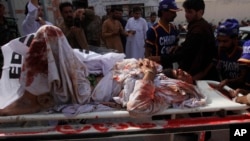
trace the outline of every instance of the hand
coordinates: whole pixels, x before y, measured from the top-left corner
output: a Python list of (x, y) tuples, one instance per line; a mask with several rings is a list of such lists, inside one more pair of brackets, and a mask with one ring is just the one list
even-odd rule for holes
[(30, 1), (34, 6), (38, 7), (39, 5), (39, 0), (30, 0)]
[(155, 62), (148, 59), (142, 59), (144, 60), (140, 59), (139, 60), (139, 64), (141, 68), (141, 70), (144, 74), (149, 73), (151, 73), (155, 75), (157, 73), (156, 64)]
[(81, 8), (79, 9), (77, 9), (74, 13), (73, 17), (76, 18), (80, 18), (78, 19), (83, 20), (84, 16), (83, 18), (85, 11), (85, 9)]
[(38, 17), (36, 21), (40, 23), (40, 25), (45, 25), (46, 24), (45, 20), (41, 17)]
[(239, 93), (239, 89), (235, 89), (237, 90), (231, 90), (229, 91), (229, 95), (232, 99), (233, 98), (237, 97)]
[(220, 84), (216, 85), (214, 85), (214, 88), (218, 90), (223, 90), (223, 88), (228, 82), (228, 80), (226, 79), (222, 81), (221, 80)]
[(247, 96), (241, 96), (236, 98), (236, 102), (242, 104), (248, 104), (249, 106), (250, 103), (248, 101)]
[(134, 30), (129, 30), (128, 32), (128, 36), (132, 36), (135, 35), (136, 31)]

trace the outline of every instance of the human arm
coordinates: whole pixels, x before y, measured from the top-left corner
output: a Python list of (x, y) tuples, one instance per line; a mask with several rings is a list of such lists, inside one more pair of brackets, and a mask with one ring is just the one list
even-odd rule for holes
[[(92, 19), (95, 15), (95, 12), (93, 10), (89, 9), (85, 9), (84, 12), (84, 14), (82, 15), (86, 16), (87, 19)], [(90, 18), (91, 16), (92, 18)]]
[[(156, 33), (154, 29), (153, 28), (149, 28), (147, 32), (146, 33), (145, 47), (145, 54), (144, 52), (145, 57), (153, 61), (159, 62), (159, 58), (160, 59), (157, 55), (156, 57)], [(154, 58), (155, 57), (157, 58)]]
[(212, 68), (214, 66), (213, 63), (211, 63), (205, 68), (206, 69), (198, 73), (193, 76), (193, 80), (200, 80), (204, 78)]
[(157, 72), (156, 67), (156, 66), (155, 62), (147, 59), (143, 59), (145, 60), (140, 60), (141, 70), (144, 74), (144, 78), (143, 76), (142, 80), (149, 81), (153, 81), (155, 77)]
[(237, 90), (233, 90), (229, 91), (229, 94), (231, 98), (234, 98), (238, 96), (239, 94), (246, 95), (249, 93), (250, 93), (250, 91), (248, 90), (243, 89), (239, 88), (235, 89)]
[(36, 32), (38, 28), (42, 25), (46, 24), (45, 20), (41, 17), (38, 17), (38, 13), (41, 8), (39, 5), (38, 0), (30, 0), (27, 5), (28, 12), (23, 21), (22, 24), (23, 35), (25, 35)]
[(86, 50), (86, 54), (87, 53), (89, 52), (89, 48), (88, 43), (86, 37), (86, 36), (83, 29), (78, 27), (73, 26), (72, 28), (71, 26), (70, 33), (71, 34), (73, 34), (76, 39), (76, 40), (78, 44), (81, 48)]
[[(186, 37), (184, 42), (181, 45), (174, 48), (173, 47), (172, 53), (168, 54), (165, 54), (161, 55), (161, 63), (163, 67), (163, 68), (167, 68), (171, 63), (176, 62), (184, 62), (184, 66), (189, 68), (182, 68), (189, 72), (194, 68), (201, 68), (201, 63), (196, 63), (193, 61), (197, 60), (202, 61), (204, 60), (200, 60), (203, 58), (203, 59), (205, 58), (204, 54), (198, 53), (199, 52), (203, 49), (205, 49), (204, 40), (205, 36), (199, 33), (189, 33)], [(201, 58), (201, 59), (195, 59), (197, 58)], [(190, 73), (193, 75), (194, 75), (194, 73)]]
[(105, 21), (104, 22), (102, 26), (102, 37), (105, 38), (109, 38), (115, 35), (120, 35), (121, 31), (121, 25), (119, 21), (115, 20), (114, 19), (115, 24), (111, 23), (111, 18), (110, 20), (108, 19)]
[(105, 38), (110, 37), (114, 34), (113, 33), (109, 31), (109, 25), (108, 21), (104, 21), (104, 23), (102, 25), (102, 36), (104, 39), (105, 41)]
[[(250, 91), (248, 90), (238, 88), (238, 89), (230, 91), (229, 92), (230, 97), (232, 98), (236, 98), (235, 101), (235, 102), (243, 104), (247, 104), (250, 105)], [(238, 95), (240, 94), (244, 95), (242, 96)]]
[(145, 19), (143, 18), (142, 17), (143, 21), (143, 28), (144, 40), (147, 38), (148, 25)]
[[(35, 17), (36, 15), (36, 20), (35, 18), (36, 22), (37, 22), (41, 25), (45, 25), (46, 23), (46, 22), (43, 18), (42, 16), (41, 18), (41, 13), (44, 13), (42, 12), (43, 8), (42, 10), (41, 5), (39, 2), (39, 0), (31, 0), (31, 4), (33, 4), (36, 8), (35, 7), (36, 13)], [(32, 10), (34, 9), (32, 8), (31, 8)]]
[[(152, 49), (145, 44), (145, 53), (144, 54), (147, 59), (150, 55), (151, 56)], [(151, 59), (150, 58), (150, 60), (151, 60)]]
[(165, 101), (165, 99), (160, 96), (156, 96), (155, 93), (155, 87), (153, 81), (155, 77), (156, 73), (154, 62), (147, 59), (144, 59), (142, 62), (141, 69), (144, 74), (144, 77), (140, 80), (136, 80), (134, 89), (132, 93), (130, 94), (128, 103), (127, 104), (127, 111), (131, 114), (129, 115), (137, 117), (150, 116), (154, 114), (155, 114), (165, 107), (169, 106), (168, 105)]
[(79, 19), (83, 20), (83, 18), (88, 17), (86, 18), (92, 17), (92, 19), (95, 15), (95, 12), (93, 10), (89, 9), (81, 8), (79, 8), (75, 10), (74, 15), (75, 18), (81, 18)]
[(236, 100), (234, 100), (238, 103), (250, 105), (250, 93), (246, 94), (248, 95), (236, 97)]
[(249, 67), (245, 65), (240, 65), (240, 73), (238, 77), (230, 79), (226, 79), (222, 80), (218, 86), (218, 89), (222, 89), (223, 87), (227, 85), (229, 86), (238, 87), (242, 87), (240, 86), (244, 85), (245, 81), (246, 81), (247, 75), (249, 71)]
[(129, 36), (130, 35), (129, 32), (125, 31), (125, 30), (122, 25), (120, 21), (119, 24), (119, 31), (121, 35), (125, 36)]
[[(27, 15), (25, 17), (24, 21), (22, 22), (22, 26), (23, 34), (25, 35), (35, 32), (34, 29), (35, 31), (35, 23), (36, 25), (35, 21), (36, 23), (35, 19), (36, 21), (37, 8), (32, 2), (32, 1), (30, 1), (29, 1), (27, 5), (28, 11)], [(33, 2), (35, 1), (33, 0), (33, 1)]]

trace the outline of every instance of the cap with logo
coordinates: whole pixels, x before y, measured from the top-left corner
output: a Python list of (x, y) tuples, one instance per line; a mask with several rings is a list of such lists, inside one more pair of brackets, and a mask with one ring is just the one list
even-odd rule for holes
[(177, 12), (183, 10), (179, 8), (178, 8), (176, 4), (175, 0), (162, 0), (159, 4), (159, 10), (167, 10)]
[(235, 19), (227, 19), (226, 21), (220, 24), (216, 30), (217, 36), (219, 35), (224, 36), (238, 36), (239, 32), (239, 22)]

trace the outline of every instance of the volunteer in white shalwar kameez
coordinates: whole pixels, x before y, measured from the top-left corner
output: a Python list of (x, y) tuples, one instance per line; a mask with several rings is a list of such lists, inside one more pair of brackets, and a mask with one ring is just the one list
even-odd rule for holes
[(35, 33), (41, 26), (46, 25), (53, 25), (53, 24), (49, 22), (44, 20), (43, 18), (44, 15), (43, 10), (40, 3), (39, 4), (39, 0), (30, 0), (27, 4), (25, 8), (25, 18), (22, 23), (22, 36), (29, 35), (27, 34)]
[(140, 7), (134, 7), (133, 10), (133, 14), (134, 16), (130, 18), (129, 19), (125, 27), (125, 30), (130, 34), (127, 38), (126, 47), (126, 52), (125, 50), (126, 56), (126, 58), (134, 58), (138, 59), (140, 58), (144, 58), (144, 54), (145, 50), (144, 46), (145, 42), (146, 33), (148, 29), (148, 26), (146, 20), (143, 18), (141, 16), (142, 11)]

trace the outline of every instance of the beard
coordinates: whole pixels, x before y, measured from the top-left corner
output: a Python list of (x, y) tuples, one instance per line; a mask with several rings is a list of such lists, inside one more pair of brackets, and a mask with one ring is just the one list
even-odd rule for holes
[(67, 17), (63, 20), (67, 23), (73, 22), (73, 20), (74, 18), (70, 16)]
[(220, 49), (222, 51), (229, 53), (229, 54), (232, 53), (235, 47), (235, 46), (232, 42), (231, 45), (227, 47), (225, 46), (221, 46)]

